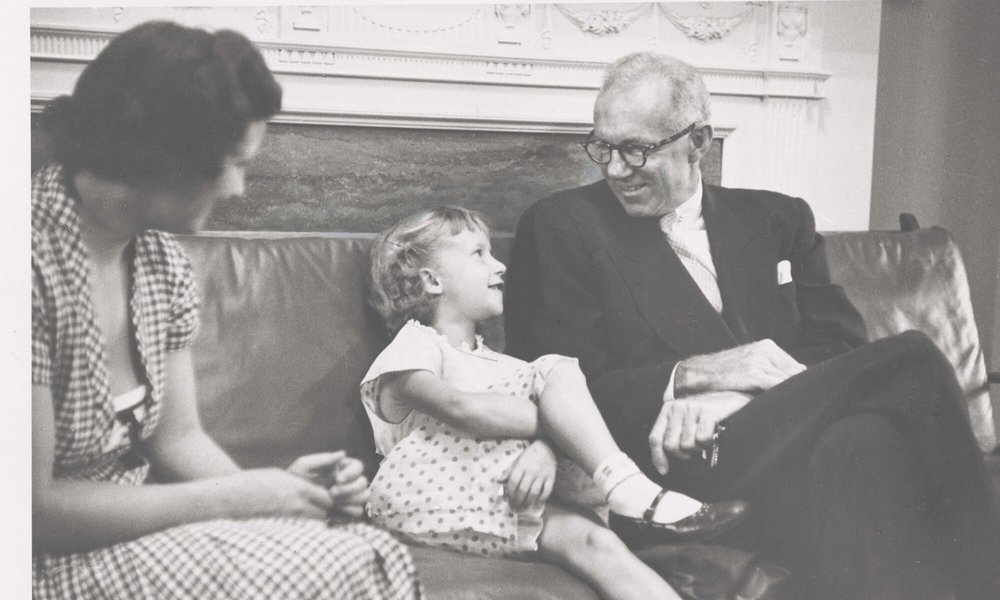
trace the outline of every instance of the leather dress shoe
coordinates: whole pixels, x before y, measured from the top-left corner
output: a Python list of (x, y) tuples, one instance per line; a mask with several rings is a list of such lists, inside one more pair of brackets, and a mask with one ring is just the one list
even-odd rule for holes
[(663, 488), (640, 518), (629, 517), (612, 512), (609, 516), (609, 528), (615, 533), (633, 550), (655, 545), (703, 541), (720, 534), (734, 526), (749, 514), (749, 504), (741, 500), (737, 500), (714, 503), (704, 503), (698, 511), (677, 521), (666, 523), (654, 522), (653, 518), (656, 508), (667, 490)]

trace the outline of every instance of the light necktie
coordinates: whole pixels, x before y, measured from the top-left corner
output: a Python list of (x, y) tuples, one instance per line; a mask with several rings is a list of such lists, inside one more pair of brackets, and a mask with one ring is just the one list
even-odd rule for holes
[(717, 312), (722, 313), (723, 306), (716, 276), (691, 249), (685, 242), (684, 237), (675, 227), (679, 219), (675, 212), (671, 212), (661, 218), (660, 227), (670, 245), (705, 297)]

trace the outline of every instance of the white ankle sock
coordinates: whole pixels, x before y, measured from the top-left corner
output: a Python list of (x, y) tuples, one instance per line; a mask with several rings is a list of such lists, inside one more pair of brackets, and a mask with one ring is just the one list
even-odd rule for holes
[[(655, 497), (660, 491), (661, 487), (644, 475), (633, 461), (625, 453), (618, 453), (599, 464), (592, 478), (605, 495), (611, 510), (621, 515), (638, 518), (642, 516)], [(674, 492), (668, 492), (660, 501), (653, 519), (655, 522), (667, 523), (679, 520), (697, 511), (701, 506), (700, 502), (685, 495)]]
[(607, 458), (598, 465), (592, 476), (595, 482), (602, 491), (606, 498), (610, 497), (612, 490), (628, 478), (642, 473), (637, 466), (624, 452), (620, 452)]

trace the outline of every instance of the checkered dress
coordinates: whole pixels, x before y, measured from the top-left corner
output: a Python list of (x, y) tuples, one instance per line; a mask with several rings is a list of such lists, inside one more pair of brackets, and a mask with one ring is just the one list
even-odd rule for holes
[[(33, 597), (45, 599), (276, 598), (399, 599), (419, 597), (414, 567), (405, 549), (387, 533), (362, 523), (331, 528), (317, 520), (274, 518), (266, 519), (205, 521), (161, 531), (135, 540), (84, 553), (34, 555), (33, 560)], [(114, 420), (104, 349), (90, 299), (86, 253), (80, 237), (80, 223), (59, 166), (51, 166), (37, 173), (32, 186), (32, 382), (51, 388), (55, 420), (55, 478), (141, 485), (149, 467), (126, 460), (132, 444), (112, 435)], [(141, 437), (148, 437), (156, 425), (164, 384), (164, 359), (168, 353), (190, 344), (198, 324), (198, 304), (189, 261), (171, 237), (161, 232), (146, 232), (136, 237), (130, 312), (148, 391)]]

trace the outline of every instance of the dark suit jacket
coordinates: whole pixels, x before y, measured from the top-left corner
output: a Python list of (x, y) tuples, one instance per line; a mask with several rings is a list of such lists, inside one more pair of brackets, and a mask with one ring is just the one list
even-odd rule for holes
[[(629, 217), (603, 181), (559, 193), (532, 205), (520, 219), (506, 278), (505, 321), (507, 352), (528, 360), (549, 352), (578, 357), (603, 416), (619, 442), (631, 436), (645, 444), (645, 436), (659, 412), (672, 369), (680, 359), (769, 338), (805, 364), (814, 363), (866, 342), (864, 322), (841, 288), (830, 281), (822, 236), (816, 233), (812, 212), (803, 200), (771, 192), (704, 186), (703, 211), (724, 306), (723, 315), (716, 314), (659, 230), (658, 220)], [(793, 282), (778, 286), (777, 264), (789, 260)]]

